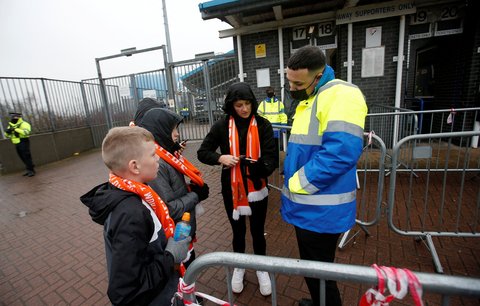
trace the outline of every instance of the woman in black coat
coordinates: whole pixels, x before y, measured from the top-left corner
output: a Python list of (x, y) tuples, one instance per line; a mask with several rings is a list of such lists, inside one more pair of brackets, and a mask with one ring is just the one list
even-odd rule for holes
[[(266, 245), (264, 230), (268, 200), (267, 178), (275, 169), (275, 158), (276, 150), (272, 127), (269, 121), (257, 115), (258, 103), (249, 85), (245, 83), (235, 83), (228, 88), (223, 109), (227, 115), (214, 123), (197, 153), (199, 161), (209, 165), (222, 165), (221, 182), (225, 209), (233, 231), (233, 252), (245, 253), (246, 216), (249, 217), (254, 253), (258, 255), (266, 255)], [(261, 295), (271, 295), (271, 288), (270, 279), (267, 272), (257, 271)], [(235, 268), (232, 279), (232, 288), (234, 293), (240, 293), (243, 289), (244, 269)], [(220, 153), (216, 152), (220, 146)]]

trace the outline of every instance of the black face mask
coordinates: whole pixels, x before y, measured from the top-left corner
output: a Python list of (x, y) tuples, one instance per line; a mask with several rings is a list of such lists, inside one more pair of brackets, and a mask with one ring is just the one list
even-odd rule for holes
[(308, 94), (307, 93), (307, 88), (308, 88), (314, 83), (317, 78), (316, 75), (315, 78), (313, 80), (306, 88), (298, 90), (292, 91), (290, 91), (291, 97), (296, 100), (301, 101), (306, 100), (308, 99), (310, 95)]
[(272, 92), (268, 92), (267, 95), (268, 98), (270, 98), (274, 97), (274, 93)]
[(11, 123), (16, 124), (17, 123), (19, 119), (17, 118), (12, 118), (11, 121)]
[(307, 100), (309, 96), (306, 91), (306, 89), (300, 89), (302, 90), (290, 91), (291, 97), (295, 100), (301, 101), (306, 100)]

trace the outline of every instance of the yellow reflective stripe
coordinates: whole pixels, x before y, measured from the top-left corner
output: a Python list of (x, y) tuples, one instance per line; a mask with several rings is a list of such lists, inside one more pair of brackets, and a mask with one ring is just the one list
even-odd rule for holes
[(302, 167), (298, 172), (297, 171), (300, 183), (300, 184), (305, 192), (312, 194), (313, 194), (319, 191), (319, 189), (308, 181), (308, 180), (305, 173), (305, 167)]
[(329, 121), (326, 130), (323, 132), (345, 132), (363, 139), (363, 129), (357, 125), (345, 121), (341, 121), (335, 120), (337, 121)]
[(290, 178), (288, 182), (290, 190), (291, 190), (296, 193), (307, 194), (309, 193), (302, 189), (302, 185), (301, 185), (299, 176), (297, 171), (291, 178)]
[(321, 206), (322, 205), (338, 205), (350, 203), (356, 199), (356, 190), (349, 192), (337, 194), (318, 194), (320, 195), (302, 194), (294, 193), (284, 186), (282, 190), (282, 194), (291, 201), (298, 204), (311, 205)]

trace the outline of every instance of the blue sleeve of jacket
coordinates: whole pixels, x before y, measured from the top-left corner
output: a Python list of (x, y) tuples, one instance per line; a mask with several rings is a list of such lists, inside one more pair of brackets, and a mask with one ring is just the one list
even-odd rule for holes
[(321, 190), (325, 188), (334, 182), (340, 176), (351, 170), (356, 164), (362, 153), (363, 139), (360, 138), (345, 132), (325, 132), (322, 138), (322, 144), (319, 151), (315, 153), (312, 159), (304, 165), (305, 174), (309, 182)]

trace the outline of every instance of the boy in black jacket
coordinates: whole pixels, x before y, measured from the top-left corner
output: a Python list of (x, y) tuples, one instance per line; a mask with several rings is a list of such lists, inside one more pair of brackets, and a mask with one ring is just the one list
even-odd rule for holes
[(174, 266), (186, 258), (190, 237), (181, 241), (173, 240), (174, 224), (163, 201), (146, 183), (157, 176), (158, 163), (152, 134), (141, 127), (117, 127), (109, 131), (102, 144), (102, 157), (106, 165), (111, 171), (109, 181), (94, 188), (79, 199), (87, 206), (94, 222), (104, 225), (104, 234), (109, 281), (108, 288), (108, 295), (113, 305), (170, 305), (178, 283), (179, 275)]

